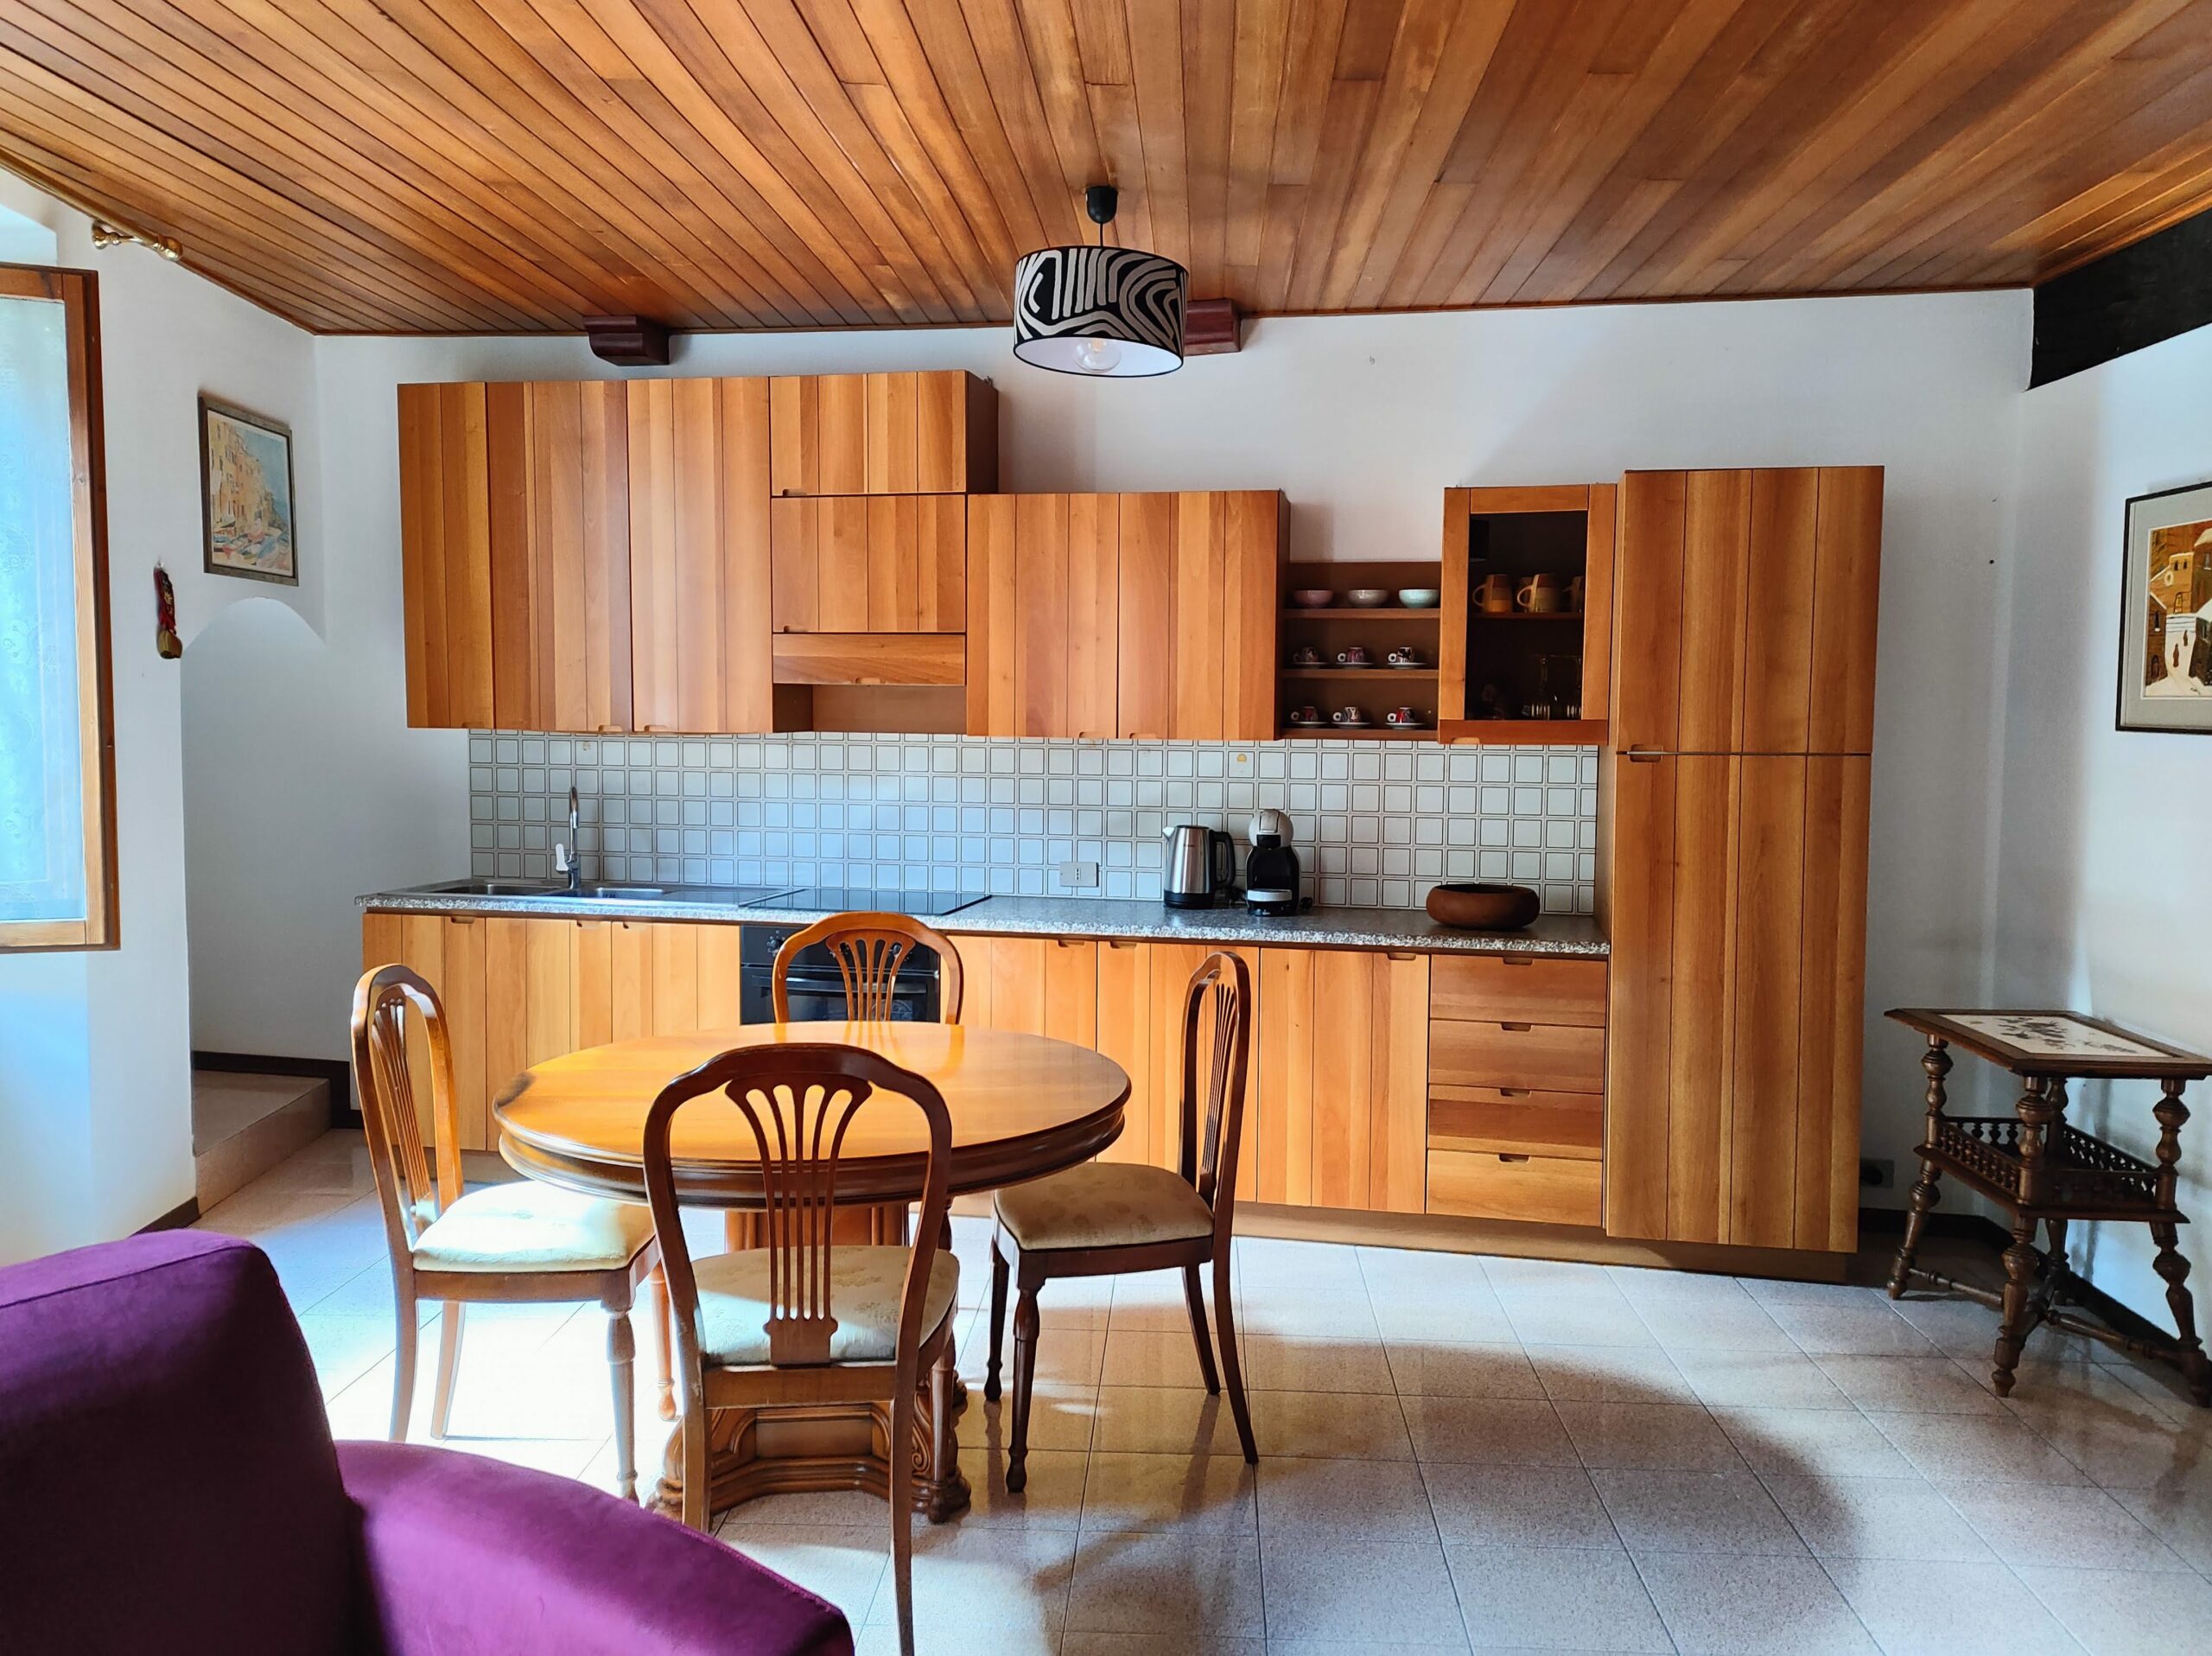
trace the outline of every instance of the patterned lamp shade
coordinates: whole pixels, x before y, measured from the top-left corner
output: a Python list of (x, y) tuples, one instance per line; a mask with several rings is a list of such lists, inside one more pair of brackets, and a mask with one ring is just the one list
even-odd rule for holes
[(1102, 377), (1148, 377), (1173, 372), (1182, 364), (1187, 272), (1166, 257), (1135, 249), (1099, 245), (1070, 245), (1039, 249), (1022, 256), (1015, 266), (1014, 286), (1014, 355), (1026, 362), (1053, 371)]

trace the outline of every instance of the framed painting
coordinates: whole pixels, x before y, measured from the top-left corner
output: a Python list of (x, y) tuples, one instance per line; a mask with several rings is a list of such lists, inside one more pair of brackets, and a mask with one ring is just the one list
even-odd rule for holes
[(203, 396), (199, 403), (203, 486), (204, 567), (207, 572), (293, 584), (298, 581), (291, 432), (287, 425)]
[(2117, 721), (2120, 730), (2212, 733), (2212, 481), (2132, 498), (2127, 503)]

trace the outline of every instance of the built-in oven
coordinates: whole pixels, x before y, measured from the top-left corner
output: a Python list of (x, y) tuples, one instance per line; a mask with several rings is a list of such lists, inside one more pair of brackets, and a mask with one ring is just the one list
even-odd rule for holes
[[(800, 952), (785, 977), (790, 1019), (794, 1022), (842, 1021), (847, 1016), (844, 981), (838, 965), (825, 946), (814, 945)], [(772, 988), (774, 961), (785, 941), (803, 927), (747, 922), (741, 929), (740, 993), (741, 1022), (750, 1023), (774, 1022)], [(936, 1022), (939, 1016), (939, 962), (935, 952), (918, 945), (899, 970), (889, 1016), (893, 1021)]]

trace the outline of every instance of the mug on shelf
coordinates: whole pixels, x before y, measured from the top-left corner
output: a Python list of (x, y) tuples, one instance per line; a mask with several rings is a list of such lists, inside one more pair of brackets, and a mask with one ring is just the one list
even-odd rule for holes
[(1347, 667), (1364, 667), (1371, 665), (1370, 657), (1363, 646), (1355, 644), (1338, 653), (1337, 659), (1338, 666)]
[(1290, 665), (1295, 667), (1314, 667), (1323, 665), (1323, 657), (1311, 644), (1300, 646), (1290, 657)]
[(1332, 713), (1331, 723), (1341, 727), (1364, 727), (1368, 723), (1365, 715), (1357, 706), (1349, 704)]
[(1403, 728), (1414, 728), (1421, 724), (1422, 721), (1420, 716), (1413, 707), (1402, 705), (1385, 714), (1385, 723), (1394, 727)]
[(1477, 589), (1479, 608), (1485, 614), (1510, 614), (1515, 607), (1514, 578), (1508, 574), (1498, 572), (1485, 576)]
[(1557, 614), (1562, 608), (1563, 594), (1559, 576), (1555, 574), (1540, 572), (1531, 576), (1515, 595), (1515, 603), (1518, 608), (1531, 614)]
[(1569, 613), (1580, 613), (1583, 610), (1585, 602), (1586, 576), (1575, 576), (1568, 582), (1567, 589), (1567, 608)]
[(1313, 725), (1325, 723), (1323, 717), (1314, 704), (1304, 704), (1294, 710), (1289, 716), (1291, 723), (1300, 725)]

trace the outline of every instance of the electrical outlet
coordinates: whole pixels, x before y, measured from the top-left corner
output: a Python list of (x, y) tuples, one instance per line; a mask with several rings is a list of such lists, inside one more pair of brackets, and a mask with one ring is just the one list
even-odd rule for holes
[(1862, 1188), (1877, 1189), (1894, 1188), (1896, 1183), (1896, 1165), (1893, 1160), (1886, 1159), (1862, 1158), (1859, 1163), (1859, 1181)]
[(1099, 882), (1099, 863), (1094, 861), (1071, 861), (1060, 863), (1058, 868), (1057, 876), (1061, 887), (1071, 889), (1096, 889)]

